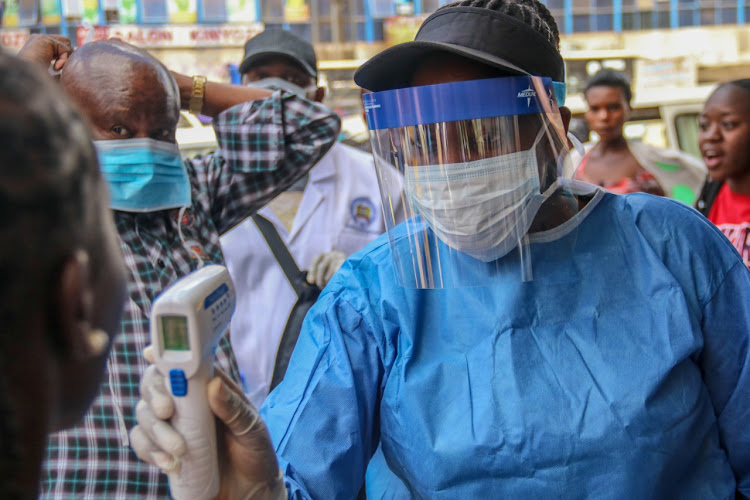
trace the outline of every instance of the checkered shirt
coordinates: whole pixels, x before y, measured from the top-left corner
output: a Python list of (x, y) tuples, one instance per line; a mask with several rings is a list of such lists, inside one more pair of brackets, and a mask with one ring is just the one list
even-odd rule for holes
[[(205, 262), (224, 263), (218, 237), (250, 215), (298, 178), (325, 154), (337, 137), (340, 124), (337, 116), (325, 108), (285, 93), (276, 92), (270, 98), (235, 106), (218, 116), (214, 125), (221, 148), (217, 154), (185, 161), (192, 185), (192, 205), (180, 219), (183, 240), (178, 236), (178, 209), (146, 213), (114, 212), (122, 250), (129, 273), (128, 297), (120, 329), (108, 360), (107, 373), (97, 398), (79, 426), (51, 436), (41, 482), (41, 498), (101, 499), (106, 498), (168, 498), (167, 478), (158, 469), (138, 460), (129, 445), (128, 432), (135, 424), (134, 410), (139, 398), (139, 382), (146, 365), (142, 357), (142, 349), (150, 343), (149, 322), (152, 300), (169, 285), (198, 267), (198, 258), (184, 247), (193, 248)], [(221, 340), (216, 355), (216, 363), (238, 381), (239, 375), (227, 332)]]

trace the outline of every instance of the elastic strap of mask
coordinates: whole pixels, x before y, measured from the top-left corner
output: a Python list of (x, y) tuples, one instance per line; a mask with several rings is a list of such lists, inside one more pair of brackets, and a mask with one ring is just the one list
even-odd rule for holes
[[(531, 256), (530, 239), (529, 239), (528, 230), (524, 235), (519, 238), (517, 247), (519, 254), (521, 270), (521, 278), (522, 282), (529, 282), (533, 281), (533, 268)], [(540, 207), (557, 189), (559, 185), (559, 181), (555, 180), (542, 194), (539, 203)]]
[(575, 135), (568, 131), (567, 136), (569, 140), (570, 140), (574, 147), (574, 148), (578, 153), (581, 157), (585, 156), (585, 149), (581, 142)]
[(267, 90), (273, 90), (280, 89), (304, 98), (309, 98), (311, 93), (317, 88), (314, 84), (306, 88), (299, 87), (299, 86), (281, 78), (275, 77), (271, 77), (249, 83), (247, 86), (252, 87), (263, 88)]
[(193, 248), (186, 244), (181, 228), (183, 217), (188, 207), (184, 206), (180, 208), (178, 216), (178, 235), (180, 239), (181, 244), (198, 262), (197, 269), (201, 269), (204, 265), (203, 259), (201, 257)]
[(573, 146), (575, 153), (571, 152), (562, 152), (558, 161), (558, 176), (565, 178), (574, 178), (576, 172), (586, 154), (585, 148), (577, 137), (569, 131), (567, 137)]
[(127, 427), (125, 423), (124, 417), (120, 407), (120, 401), (118, 395), (116, 395), (115, 390), (116, 385), (114, 382), (114, 375), (108, 360), (107, 363), (108, 364), (107, 369), (109, 386), (110, 392), (112, 396), (117, 419), (117, 425), (122, 447), (129, 447), (129, 439)]

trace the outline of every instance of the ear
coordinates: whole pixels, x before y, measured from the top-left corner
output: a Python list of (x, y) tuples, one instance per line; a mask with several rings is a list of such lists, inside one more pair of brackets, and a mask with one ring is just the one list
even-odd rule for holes
[(87, 359), (93, 356), (91, 339), (92, 327), (93, 299), (93, 291), (90, 278), (89, 259), (88, 255), (84, 250), (79, 250), (65, 260), (59, 275), (59, 281), (55, 289), (57, 295), (54, 302), (57, 306), (55, 313), (59, 331), (50, 333), (56, 335), (55, 344), (62, 346), (62, 354), (78, 361)]
[(566, 134), (567, 134), (572, 116), (572, 113), (569, 108), (563, 106), (559, 108), (559, 109), (563, 122), (564, 127)]
[(315, 91), (313, 101), (320, 103), (322, 103), (325, 96), (325, 88), (323, 87), (318, 87)]

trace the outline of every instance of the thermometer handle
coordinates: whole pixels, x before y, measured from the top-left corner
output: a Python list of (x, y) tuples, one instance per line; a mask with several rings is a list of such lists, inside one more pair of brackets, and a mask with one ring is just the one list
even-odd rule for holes
[(164, 374), (168, 381), (168, 385), (175, 404), (175, 412), (171, 420), (172, 425), (184, 438), (186, 445), (186, 452), (180, 459), (179, 471), (169, 474), (169, 484), (172, 497), (177, 500), (207, 500), (215, 498), (219, 491), (220, 482), (216, 440), (215, 417), (209, 408), (206, 385), (213, 375), (213, 365), (212, 361), (204, 362), (198, 372), (186, 381), (187, 391), (184, 396), (175, 396), (175, 392), (181, 393), (179, 374)]

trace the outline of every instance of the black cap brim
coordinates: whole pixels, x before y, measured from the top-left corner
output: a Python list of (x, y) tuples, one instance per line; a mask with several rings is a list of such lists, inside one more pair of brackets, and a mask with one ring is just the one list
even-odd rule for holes
[(450, 53), (475, 61), (509, 75), (522, 75), (547, 76), (558, 82), (564, 82), (564, 62), (556, 45), (541, 33), (520, 19), (490, 9), (478, 7), (449, 7), (439, 9), (424, 21), (413, 41), (394, 46), (376, 55), (360, 67), (353, 77), (359, 86), (372, 91), (390, 90), (409, 86), (415, 69), (431, 53)]
[(459, 55), (505, 72), (509, 75), (525, 75), (529, 73), (502, 58), (490, 55), (485, 52), (444, 42), (422, 41), (413, 41), (404, 43), (388, 48), (373, 57), (361, 66), (354, 74), (355, 83), (366, 90), (375, 91), (389, 90), (411, 86), (412, 75), (419, 64), (429, 55), (435, 53), (449, 53)]

